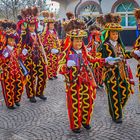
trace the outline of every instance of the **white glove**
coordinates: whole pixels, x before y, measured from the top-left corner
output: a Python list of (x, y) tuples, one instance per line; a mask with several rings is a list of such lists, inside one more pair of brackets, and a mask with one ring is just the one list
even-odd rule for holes
[(114, 57), (107, 57), (106, 59), (105, 57), (105, 62), (111, 65), (115, 65), (113, 64), (115, 63), (122, 60), (120, 57), (112, 58)]
[(6, 51), (5, 52), (4, 50), (3, 55), (6, 59), (9, 55), (10, 54)]
[(110, 57), (105, 58), (105, 62), (107, 63), (113, 60), (113, 57), (108, 56)]
[(22, 51), (22, 53), (25, 57), (27, 55), (28, 51), (28, 50), (24, 48)]
[(91, 48), (87, 48), (88, 51), (91, 51)]
[(98, 42), (94, 41), (94, 44), (96, 45), (100, 44)]
[(52, 49), (51, 52), (52, 54), (56, 54), (60, 51), (57, 49)]
[(68, 60), (67, 63), (67, 67), (77, 66), (76, 65), (76, 64), (74, 60)]
[(135, 50), (134, 52), (139, 58), (140, 56), (140, 50)]

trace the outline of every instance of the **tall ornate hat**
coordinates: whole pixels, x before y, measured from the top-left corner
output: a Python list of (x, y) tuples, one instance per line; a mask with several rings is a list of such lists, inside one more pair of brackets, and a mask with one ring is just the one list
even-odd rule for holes
[(68, 20), (70, 20), (76, 17), (74, 15), (72, 12), (67, 12), (66, 15)]
[(91, 25), (89, 28), (89, 33), (90, 31), (91, 35), (101, 35), (101, 28), (99, 26), (95, 25)]
[(85, 22), (79, 19), (72, 19), (74, 20), (70, 20), (67, 24), (64, 25), (64, 29), (67, 35), (68, 36), (72, 38), (77, 37), (83, 37), (87, 36), (87, 32), (85, 31), (86, 27)]
[(52, 23), (56, 22), (55, 15), (53, 12), (43, 11), (42, 11), (41, 15), (42, 14), (44, 18), (44, 22), (47, 23)]
[(42, 11), (41, 14), (44, 18), (44, 23), (47, 23), (47, 21), (49, 17), (49, 11)]
[(106, 30), (110, 30), (121, 31), (122, 30), (122, 26), (120, 24), (121, 20), (121, 16), (117, 14), (110, 13), (103, 16), (104, 15), (102, 15), (98, 17), (97, 16), (97, 20), (96, 18), (98, 24), (99, 24)]
[(69, 20), (74, 20), (75, 18), (74, 14), (71, 12), (67, 12), (66, 14), (67, 20), (61, 24), (64, 26), (65, 26), (71, 21)]
[(2, 26), (6, 36), (8, 39), (8, 37), (13, 38), (17, 38), (16, 31), (16, 24), (12, 21), (5, 20), (7, 21), (3, 22)]
[(21, 15), (24, 21), (25, 21), (30, 24), (34, 24), (38, 23), (38, 21), (37, 17), (39, 12), (37, 7), (33, 6), (35, 7), (29, 7), (25, 9), (22, 9), (21, 11)]

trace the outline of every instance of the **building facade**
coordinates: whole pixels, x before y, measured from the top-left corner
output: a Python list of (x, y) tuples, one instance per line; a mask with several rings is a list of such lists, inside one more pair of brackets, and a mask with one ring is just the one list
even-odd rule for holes
[[(136, 22), (135, 18), (133, 14), (134, 9), (140, 7), (140, 0), (52, 0), (60, 3), (60, 8), (59, 12), (60, 18), (66, 18), (65, 13), (69, 11), (73, 12), (77, 16), (84, 19), (86, 21), (87, 25), (90, 25), (94, 23), (97, 15), (102, 14), (110, 13), (110, 12), (114, 13), (118, 13), (121, 14), (122, 18), (122, 20), (121, 24), (124, 28), (124, 31), (121, 33), (122, 35), (123, 40), (126, 46), (132, 46), (136, 37), (135, 31), (136, 29)], [(130, 38), (132, 39), (129, 39)]]

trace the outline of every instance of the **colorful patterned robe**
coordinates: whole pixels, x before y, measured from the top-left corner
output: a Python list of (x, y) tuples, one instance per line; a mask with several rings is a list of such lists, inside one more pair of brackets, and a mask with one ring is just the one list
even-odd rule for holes
[(52, 78), (56, 76), (57, 76), (58, 66), (58, 53), (56, 54), (51, 53), (52, 48), (53, 49), (55, 49), (59, 50), (60, 53), (60, 46), (57, 34), (54, 30), (52, 34), (48, 29), (46, 32), (47, 33), (43, 33), (42, 38), (42, 43), (44, 47), (44, 49), (46, 53), (48, 67), (47, 70), (48, 78)]
[(108, 65), (104, 66), (103, 71), (103, 77), (108, 97), (109, 111), (112, 118), (112, 119), (116, 120), (120, 118), (122, 118), (122, 110), (124, 107), (130, 95), (130, 93), (132, 93), (131, 85), (129, 79), (128, 70), (125, 59), (128, 59), (132, 57), (130, 51), (126, 51), (125, 48), (123, 48), (121, 44), (117, 44), (117, 47), (113, 48), (113, 47), (107, 40), (105, 43), (98, 48), (98, 54), (100, 58), (106, 58), (110, 56), (114, 57), (118, 57), (120, 55), (122, 58), (123, 56), (123, 61), (119, 62), (119, 63), (112, 66)]
[[(94, 63), (98, 62), (98, 63), (102, 64), (104, 63), (104, 59), (99, 59), (91, 57), (86, 51), (84, 46), (83, 45), (82, 52), (83, 53), (78, 54), (71, 48), (64, 51), (61, 56), (60, 58), (59, 65), (60, 63), (59, 71), (61, 75), (62, 73), (65, 77), (66, 86), (67, 102), (68, 112), (70, 123), (70, 127), (73, 131), (73, 129), (77, 129), (81, 127), (81, 124), (84, 124), (89, 125), (89, 124), (91, 120), (91, 116), (93, 111), (95, 96), (96, 98), (96, 89), (97, 85), (96, 84), (93, 76), (92, 71), (89, 65), (89, 62)], [(70, 60), (74, 60), (77, 66), (67, 67), (67, 61)]]

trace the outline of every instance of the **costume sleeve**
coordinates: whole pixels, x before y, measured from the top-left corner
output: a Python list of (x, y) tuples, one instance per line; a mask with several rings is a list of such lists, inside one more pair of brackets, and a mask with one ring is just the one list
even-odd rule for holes
[(58, 72), (63, 75), (66, 74), (66, 68), (67, 70), (66, 62), (67, 64), (66, 55), (66, 51), (62, 51), (64, 52), (59, 55), (59, 60), (58, 64), (59, 64)]

